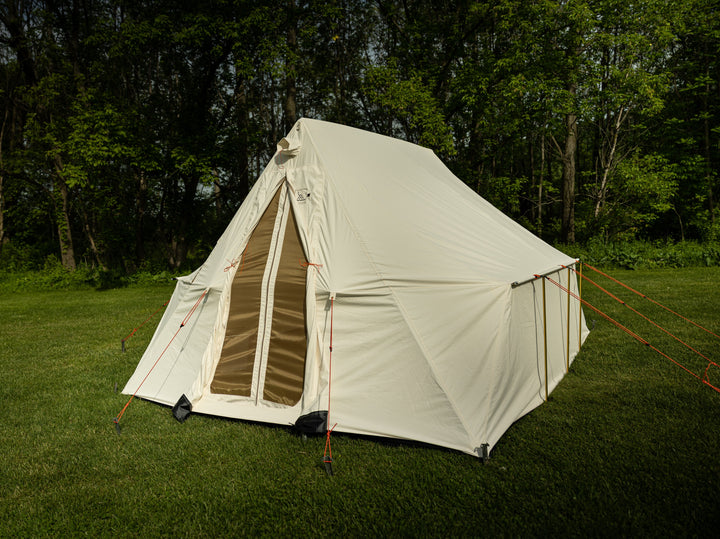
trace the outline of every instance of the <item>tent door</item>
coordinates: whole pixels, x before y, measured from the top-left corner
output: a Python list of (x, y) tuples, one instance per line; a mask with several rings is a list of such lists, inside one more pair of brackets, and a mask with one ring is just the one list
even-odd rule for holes
[(237, 395), (289, 406), (296, 404), (301, 399), (304, 379), (306, 348), (305, 301), (307, 262), (286, 186), (282, 185), (277, 192), (250, 237), (233, 280), (226, 331), (222, 351), (211, 385), (211, 393)]

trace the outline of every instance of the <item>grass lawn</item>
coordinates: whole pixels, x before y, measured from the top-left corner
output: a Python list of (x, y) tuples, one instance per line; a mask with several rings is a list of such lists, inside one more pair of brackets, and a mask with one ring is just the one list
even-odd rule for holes
[[(128, 399), (118, 392), (134, 370), (159, 316), (137, 333), (122, 354), (119, 341), (169, 297), (171, 286), (152, 286), (103, 291), (43, 291), (3, 293), (0, 302), (0, 536), (76, 535), (99, 536), (409, 536), (711, 536), (720, 528), (720, 395), (592, 312), (586, 315), (593, 330), (570, 372), (545, 404), (517, 422), (502, 438), (485, 466), (471, 456), (438, 448), (338, 434), (333, 435), (334, 477), (327, 477), (321, 464), (324, 437), (303, 439), (286, 428), (197, 416), (179, 425), (165, 407), (136, 399), (124, 415), (122, 435), (117, 436), (112, 421)], [(720, 267), (695, 269), (612, 272), (619, 279), (720, 334)], [(699, 373), (705, 367), (680, 345), (585, 284), (584, 296)], [(718, 362), (719, 342), (615, 285), (610, 288)], [(715, 368), (710, 380), (720, 386), (720, 369)]]

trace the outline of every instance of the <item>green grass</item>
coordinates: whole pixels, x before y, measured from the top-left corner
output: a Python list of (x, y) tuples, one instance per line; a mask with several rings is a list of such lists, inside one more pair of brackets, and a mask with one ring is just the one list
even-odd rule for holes
[[(25, 291), (0, 295), (0, 537), (64, 535), (109, 536), (426, 536), (709, 536), (720, 527), (720, 395), (590, 312), (587, 319), (596, 325), (575, 363), (548, 403), (517, 422), (500, 441), (486, 466), (468, 455), (432, 447), (338, 434), (333, 435), (334, 477), (327, 477), (321, 465), (324, 437), (303, 439), (285, 428), (192, 415), (183, 425), (176, 422), (167, 408), (136, 399), (123, 417), (120, 437), (111, 423), (128, 398), (113, 390), (127, 381), (151, 336), (156, 318), (129, 341), (126, 354), (120, 352), (120, 340), (170, 297), (169, 286), (131, 286), (122, 290)], [(673, 270), (616, 271), (612, 274), (719, 333), (720, 311), (716, 304), (720, 267)], [(703, 367), (675, 343), (646, 324), (633, 321), (628, 310), (602, 298), (586, 284), (584, 296), (696, 369)], [(718, 344), (699, 330), (686, 328), (644, 300), (633, 302), (718, 361)]]

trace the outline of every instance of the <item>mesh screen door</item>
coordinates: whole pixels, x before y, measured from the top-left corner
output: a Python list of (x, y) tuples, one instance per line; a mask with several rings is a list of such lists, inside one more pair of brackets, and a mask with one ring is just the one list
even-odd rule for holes
[(223, 348), (211, 385), (212, 393), (245, 396), (285, 405), (295, 405), (302, 395), (304, 376), (306, 347), (305, 304), (307, 261), (286, 188), (280, 188), (258, 223), (249, 240), (232, 284), (229, 313)]

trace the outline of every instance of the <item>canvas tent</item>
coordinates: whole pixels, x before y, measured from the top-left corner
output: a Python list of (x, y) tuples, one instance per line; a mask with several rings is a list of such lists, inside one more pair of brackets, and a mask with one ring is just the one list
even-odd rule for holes
[(512, 423), (540, 404), (561, 379), (587, 333), (578, 301), (556, 287), (548, 284), (544, 306), (541, 282), (532, 276), (546, 273), (576, 292), (576, 278), (563, 267), (576, 263), (511, 220), (457, 179), (430, 150), (403, 141), (336, 124), (302, 118), (287, 135), (202, 267), (179, 280), (163, 318), (124, 392), (171, 406), (183, 401), (193, 412), (315, 429), (336, 425), (335, 432), (348, 432), (421, 441), (474, 454), (490, 450)]

